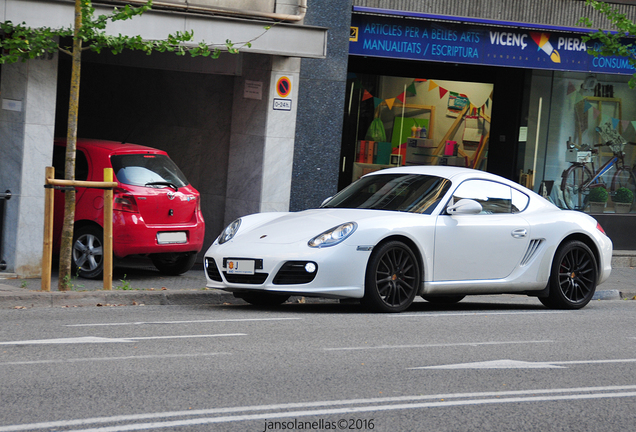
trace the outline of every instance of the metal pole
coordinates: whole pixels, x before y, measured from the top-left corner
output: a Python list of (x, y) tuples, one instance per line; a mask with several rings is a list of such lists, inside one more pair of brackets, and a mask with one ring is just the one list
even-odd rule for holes
[(532, 178), (531, 189), (534, 190), (535, 179), (536, 177), (537, 154), (538, 150), (540, 129), (542, 109), (542, 97), (539, 98), (538, 114), (537, 125), (535, 145), (534, 154), (534, 160), (533, 165)]
[(4, 259), (2, 259), (3, 253), (2, 255), (3, 247), (2, 249), (3, 237), (4, 222), (5, 206), (5, 201), (10, 199), (12, 195), (9, 189), (4, 192), (5, 193), (0, 193), (0, 271), (4, 271), (7, 269), (7, 265)]

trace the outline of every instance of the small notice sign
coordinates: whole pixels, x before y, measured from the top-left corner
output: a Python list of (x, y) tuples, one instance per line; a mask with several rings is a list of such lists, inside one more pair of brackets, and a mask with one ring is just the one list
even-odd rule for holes
[(3, 110), (14, 111), (18, 111), (18, 112), (22, 111), (22, 101), (18, 100), (4, 99), (2, 99), (2, 108)]
[(274, 98), (273, 109), (276, 110), (291, 111), (292, 107), (292, 100), (290, 99), (284, 99)]
[(262, 88), (263, 82), (259, 81), (246, 80), (244, 90), (244, 98), (254, 99), (258, 100), (262, 100)]

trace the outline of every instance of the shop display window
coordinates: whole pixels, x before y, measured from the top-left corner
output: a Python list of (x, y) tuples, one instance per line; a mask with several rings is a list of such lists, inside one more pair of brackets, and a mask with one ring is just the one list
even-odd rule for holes
[(450, 165), (475, 168), (485, 170), (487, 165), (492, 103), (493, 84), (442, 80), (431, 78), (415, 78), (383, 76), (362, 74), (350, 74), (348, 82), (348, 109), (346, 113), (343, 140), (343, 154), (353, 159), (351, 181), (355, 181), (363, 175), (376, 170), (399, 165)]
[(636, 93), (628, 85), (629, 76), (573, 73), (567, 72), (534, 72), (530, 99), (528, 140), (525, 146), (520, 146), (524, 167), (520, 177), (523, 182), (548, 198), (559, 207), (593, 213), (634, 213), (634, 196), (636, 192), (636, 177), (634, 173), (636, 158)]

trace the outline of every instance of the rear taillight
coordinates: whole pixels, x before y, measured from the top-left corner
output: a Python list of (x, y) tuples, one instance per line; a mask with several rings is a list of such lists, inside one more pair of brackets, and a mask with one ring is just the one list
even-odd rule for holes
[(117, 211), (122, 211), (127, 212), (138, 213), (139, 211), (136, 201), (133, 195), (129, 193), (123, 189), (118, 188), (114, 190), (114, 204), (113, 209)]
[(197, 205), (196, 207), (196, 211), (200, 213), (201, 211), (201, 203), (200, 196), (196, 196)]
[(604, 234), (605, 234), (605, 232), (601, 225), (599, 225), (601, 224), (597, 222), (597, 224), (596, 228), (601, 232)]

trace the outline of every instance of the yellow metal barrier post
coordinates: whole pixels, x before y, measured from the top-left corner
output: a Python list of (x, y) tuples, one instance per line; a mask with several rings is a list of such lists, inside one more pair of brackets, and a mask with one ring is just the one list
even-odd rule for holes
[(55, 171), (53, 167), (45, 167), (45, 189), (44, 230), (42, 265), (41, 291), (50, 291), (51, 279), (52, 255), (53, 227), (54, 188), (49, 181), (54, 179)]
[[(112, 290), (113, 264), (112, 242), (113, 240), (113, 192), (112, 188), (104, 189), (103, 243), (103, 290)], [(104, 183), (113, 182), (113, 168), (104, 168)]]
[(108, 290), (112, 290), (112, 236), (113, 188), (117, 187), (118, 183), (113, 181), (113, 172), (111, 167), (104, 170), (104, 177), (110, 181), (98, 182), (92, 181), (56, 180), (54, 177), (54, 167), (46, 167), (45, 182), (45, 212), (41, 286), (42, 291), (50, 291), (52, 258), (53, 228), (54, 198), (54, 186), (61, 187), (73, 187), (104, 188), (104, 236), (103, 243), (104, 289)]

